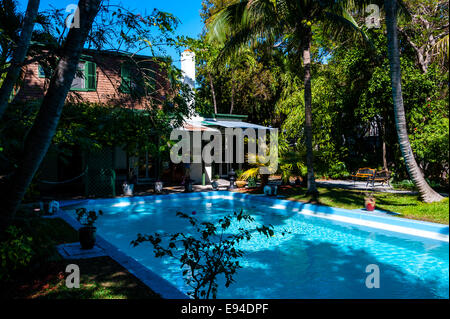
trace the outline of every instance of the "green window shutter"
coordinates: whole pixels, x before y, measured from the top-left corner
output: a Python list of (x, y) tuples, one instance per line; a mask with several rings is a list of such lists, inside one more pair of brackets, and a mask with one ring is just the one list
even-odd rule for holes
[(121, 80), (120, 89), (119, 87), (120, 92), (129, 94), (130, 92), (131, 94), (131, 74), (129, 65), (125, 63), (124, 62), (121, 66)]
[(39, 64), (38, 67), (38, 77), (40, 78), (44, 78), (46, 77), (45, 72), (43, 66)]
[(88, 61), (86, 61), (85, 64), (85, 88), (89, 90), (96, 90), (96, 84), (97, 80), (96, 73), (96, 63)]

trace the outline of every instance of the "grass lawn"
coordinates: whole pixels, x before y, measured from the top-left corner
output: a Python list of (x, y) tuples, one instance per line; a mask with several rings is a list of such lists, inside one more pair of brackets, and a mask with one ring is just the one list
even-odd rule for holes
[[(417, 195), (397, 194), (378, 192), (373, 192), (376, 199), (376, 209), (384, 210), (399, 213), (401, 217), (446, 224), (449, 224), (449, 199), (447, 198), (440, 202), (427, 204), (420, 201)], [(351, 209), (364, 208), (364, 203), (365, 191), (350, 190), (331, 188), (319, 188), (319, 193), (318, 204), (342, 208)], [(287, 199), (305, 202), (315, 202), (311, 195), (306, 195), (306, 189), (299, 187), (282, 186), (279, 190), (279, 194), (287, 196)]]
[[(96, 257), (96, 258), (72, 260), (62, 260), (55, 262), (50, 262), (47, 266), (45, 270), (35, 275), (31, 281), (24, 282), (15, 284), (14, 294), (13, 298), (38, 299), (138, 299), (161, 298), (120, 265), (109, 257)], [(67, 288), (65, 284), (65, 269), (68, 264), (75, 264), (79, 266), (80, 270), (80, 288)]]
[[(24, 232), (28, 236), (33, 238), (33, 258), (30, 264), (23, 269), (19, 269), (13, 274), (13, 278), (7, 282), (1, 284), (0, 295), (1, 299), (9, 299), (13, 298), (28, 299), (42, 298), (51, 299), (104, 299), (161, 298), (119, 264), (109, 257), (100, 257), (87, 259), (65, 260), (56, 252), (55, 245), (78, 241), (78, 233), (61, 218), (48, 219), (33, 217), (31, 218), (23, 218), (16, 223)], [(80, 288), (67, 288), (65, 284), (65, 269), (68, 264), (77, 264), (80, 269)]]

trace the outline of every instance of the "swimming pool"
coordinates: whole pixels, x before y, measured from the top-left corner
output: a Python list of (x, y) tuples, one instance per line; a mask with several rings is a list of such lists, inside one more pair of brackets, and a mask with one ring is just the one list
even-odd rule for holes
[[(242, 209), (253, 217), (258, 225), (274, 225), (275, 236), (269, 238), (255, 233), (249, 242), (244, 242), (239, 246), (245, 253), (239, 263), (244, 267), (237, 271), (234, 282), (229, 288), (219, 285), (217, 298), (279, 298), (294, 299), (339, 298), (449, 298), (449, 259), (448, 226), (333, 208), (275, 199), (263, 196), (221, 192), (181, 194), (84, 201), (65, 204), (64, 210), (74, 217), (74, 208), (103, 209), (104, 215), (97, 220), (98, 233), (109, 242), (183, 291), (187, 292), (178, 262), (172, 258), (155, 258), (150, 244), (146, 243), (134, 248), (129, 244), (139, 234), (192, 232), (191, 224), (175, 215), (179, 211), (190, 214), (195, 210), (195, 217), (202, 221), (216, 221), (223, 216)], [(366, 266), (376, 264), (380, 271), (380, 288), (366, 288)], [(289, 230), (289, 234), (281, 235), (282, 230)]]

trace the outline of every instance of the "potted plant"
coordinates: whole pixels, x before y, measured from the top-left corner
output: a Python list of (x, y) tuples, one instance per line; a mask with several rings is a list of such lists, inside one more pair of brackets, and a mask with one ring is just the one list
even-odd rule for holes
[(214, 190), (218, 190), (219, 185), (217, 181), (220, 177), (220, 176), (216, 174), (213, 179), (211, 183), (212, 189)]
[(236, 184), (238, 188), (242, 188), (246, 186), (247, 182), (246, 181), (238, 180), (237, 179)]
[(367, 211), (374, 211), (375, 207), (375, 199), (373, 195), (370, 195), (366, 196), (364, 200), (365, 200), (365, 207)]
[(77, 219), (83, 226), (79, 230), (79, 239), (82, 249), (91, 249), (94, 247), (96, 239), (96, 228), (94, 225), (95, 221), (99, 218), (97, 217), (104, 214), (100, 209), (97, 214), (94, 210), (89, 211), (85, 208), (76, 208)]

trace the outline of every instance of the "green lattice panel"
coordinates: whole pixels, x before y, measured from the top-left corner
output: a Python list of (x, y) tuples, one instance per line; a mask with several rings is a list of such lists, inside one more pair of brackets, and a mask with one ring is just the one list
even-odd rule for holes
[(91, 152), (87, 155), (87, 169), (85, 185), (86, 189), (86, 196), (103, 197), (116, 196), (115, 187), (115, 182), (116, 178), (114, 169), (113, 168), (114, 158), (112, 149), (108, 148), (101, 149), (103, 150)]

